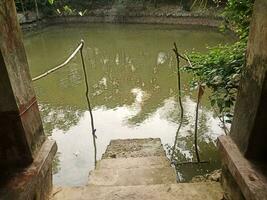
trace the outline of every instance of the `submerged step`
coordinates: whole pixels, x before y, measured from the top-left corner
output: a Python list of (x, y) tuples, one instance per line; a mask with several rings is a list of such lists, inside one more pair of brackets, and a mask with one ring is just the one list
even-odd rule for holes
[(160, 184), (175, 183), (176, 181), (176, 176), (174, 168), (168, 167), (164, 167), (166, 168), (143, 168), (121, 169), (107, 169), (95, 170), (91, 172), (90, 171), (89, 180), (89, 184), (93, 185), (116, 186), (142, 185)]
[(103, 159), (97, 162), (96, 170), (107, 169), (118, 169), (125, 168), (123, 169), (140, 168), (160, 168), (169, 167), (172, 165), (166, 156), (153, 156), (151, 157), (142, 157), (132, 158), (134, 157), (125, 158), (107, 159)]
[(102, 159), (109, 158), (122, 158), (137, 157), (141, 157), (162, 156), (166, 156), (166, 154), (161, 143), (161, 140), (158, 138), (149, 138), (145, 139), (137, 139), (111, 140), (110, 144), (109, 144), (105, 153), (103, 154)]
[(151, 185), (143, 186), (145, 185), (133, 186), (89, 186), (69, 188), (55, 188), (53, 194), (54, 192), (53, 200), (109, 200), (113, 199), (120, 200), (177, 200), (219, 200), (223, 199), (223, 192), (221, 187), (219, 183), (215, 182), (205, 182), (203, 183), (189, 183), (169, 184)]

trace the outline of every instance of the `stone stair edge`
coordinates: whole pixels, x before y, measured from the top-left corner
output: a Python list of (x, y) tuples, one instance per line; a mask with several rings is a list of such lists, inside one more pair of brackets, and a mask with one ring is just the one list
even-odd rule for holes
[[(92, 171), (89, 173), (89, 177), (88, 184), (99, 185), (115, 185), (119, 186), (124, 185), (149, 185), (167, 183), (175, 183), (176, 181), (175, 169), (168, 166), (164, 167), (156, 168), (137, 168), (123, 169), (125, 168), (117, 169), (101, 169)], [(128, 179), (130, 178), (128, 177), (136, 177), (134, 178)]]
[(92, 189), (90, 188), (96, 189), (100, 187), (113, 188), (119, 188), (117, 187), (124, 188), (124, 187), (131, 188), (136, 188), (141, 187), (141, 188), (145, 186), (149, 187), (158, 186), (156, 187), (165, 186), (171, 186), (178, 187), (186, 185), (193, 185), (191, 186), (198, 185), (221, 185), (221, 183), (220, 182), (210, 181), (207, 181), (203, 182), (192, 182), (174, 183), (167, 183), (151, 185), (139, 185), (121, 186), (115, 186), (105, 185), (101, 186), (88, 184), (80, 186), (54, 186), (53, 188), (53, 192), (57, 192), (61, 191), (65, 189)]
[(137, 157), (117, 158), (105, 158), (98, 161), (97, 160), (97, 164), (95, 170), (106, 169), (118, 168), (121, 169), (127, 169), (142, 168), (171, 167), (171, 163), (169, 159), (165, 156), (149, 156), (147, 157)]
[[(93, 197), (97, 197), (97, 200), (107, 200), (116, 196), (116, 199), (129, 199), (127, 198), (117, 198), (122, 194), (126, 197), (131, 194), (132, 199), (147, 199), (151, 200), (155, 198), (143, 198), (142, 194), (147, 194), (147, 192), (152, 192), (151, 195), (157, 199), (162, 199), (163, 195), (167, 195), (172, 200), (176, 199), (179, 200), (203, 200), (201, 199), (210, 200), (221, 200), (223, 196), (223, 191), (219, 182), (199, 182), (197, 183), (181, 183), (171, 184), (173, 183), (150, 185), (121, 186), (97, 186), (91, 185), (76, 187), (55, 187), (53, 191), (53, 196), (56, 197), (51, 199), (56, 200), (79, 200), (96, 199)], [(98, 194), (102, 194), (101, 198), (98, 198)], [(70, 198), (69, 195), (70, 194), (76, 198)], [(102, 193), (102, 192), (107, 191), (107, 193), (103, 195)], [(153, 192), (157, 193), (161, 196), (157, 196), (157, 194), (153, 194)], [(170, 199), (165, 197), (164, 197), (164, 200)], [(85, 196), (91, 197), (87, 199)]]

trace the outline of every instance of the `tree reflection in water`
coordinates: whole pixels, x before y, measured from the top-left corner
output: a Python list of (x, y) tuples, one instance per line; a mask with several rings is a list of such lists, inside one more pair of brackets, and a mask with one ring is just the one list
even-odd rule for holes
[(83, 111), (76, 109), (78, 108), (67, 106), (62, 106), (58, 107), (47, 104), (39, 104), (39, 108), (41, 115), (46, 136), (51, 136), (54, 130), (62, 130), (64, 134), (65, 133), (69, 130), (70, 127), (77, 125), (80, 119), (83, 114)]
[[(177, 126), (177, 118), (179, 111), (176, 101), (176, 72), (175, 61), (171, 48), (173, 41), (180, 41), (179, 48), (180, 52), (195, 50), (202, 52), (206, 51), (206, 45), (212, 46), (220, 43), (224, 44), (232, 39), (216, 32), (198, 29), (181, 29), (172, 26), (130, 25), (104, 25), (90, 25), (74, 26), (50, 27), (38, 34), (24, 39), (29, 61), (32, 77), (45, 71), (56, 64), (61, 62), (72, 50), (74, 46), (82, 37), (86, 43), (84, 51), (90, 88), (90, 96), (96, 121), (97, 135), (98, 158), (100, 158), (106, 147), (111, 139), (128, 138), (161, 137), (163, 144), (172, 144)], [(38, 99), (46, 133), (57, 140), (60, 154), (58, 158), (60, 165), (58, 172), (54, 176), (55, 183), (62, 185), (80, 185), (86, 183), (88, 172), (93, 165), (91, 152), (90, 127), (90, 120), (84, 97), (84, 88), (82, 72), (80, 64), (80, 58), (76, 58), (66, 68), (35, 83), (35, 88)], [(195, 105), (193, 96), (190, 91), (189, 84), (192, 77), (183, 72), (182, 76), (183, 88), (183, 97), (186, 107), (185, 125), (181, 131), (178, 144), (177, 158), (185, 160), (194, 159), (193, 153), (192, 133), (194, 122), (194, 115)], [(201, 156), (207, 160), (218, 160), (215, 151), (215, 139), (221, 132), (218, 127), (218, 120), (214, 118), (209, 110), (207, 95), (202, 101), (203, 107), (200, 113), (201, 118), (200, 123), (199, 143)], [(182, 174), (184, 180), (188, 180), (193, 174), (193, 170), (180, 168), (178, 172)], [(204, 171), (210, 169), (212, 165), (201, 167)]]

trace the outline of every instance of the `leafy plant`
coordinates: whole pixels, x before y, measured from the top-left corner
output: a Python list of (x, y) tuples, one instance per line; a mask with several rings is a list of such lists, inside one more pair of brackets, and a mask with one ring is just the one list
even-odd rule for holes
[(210, 98), (211, 105), (212, 105), (223, 123), (227, 122), (231, 123), (233, 115), (233, 110), (236, 99), (237, 89), (238, 91), (239, 82), (242, 70), (245, 63), (245, 54), (250, 22), (252, 14), (254, 0), (229, 0), (224, 11), (224, 16), (226, 21), (239, 37), (239, 41), (231, 45), (220, 45), (209, 49), (208, 54), (202, 54), (194, 52), (189, 56), (192, 63), (192, 67), (187, 67), (184, 69), (194, 74), (195, 78), (192, 84), (196, 84), (199, 81), (207, 85), (212, 91)]
[(242, 39), (247, 37), (248, 35), (249, 30), (249, 26), (253, 10), (253, 8), (254, 0), (228, 0), (228, 2), (223, 14), (225, 18), (227, 23), (231, 26), (240, 37)]
[(193, 67), (186, 67), (185, 70), (193, 73), (195, 77), (192, 84), (196, 85), (199, 80), (209, 88), (213, 91), (210, 98), (211, 105), (214, 106), (219, 115), (224, 121), (226, 116), (226, 122), (231, 122), (233, 114), (233, 109), (234, 103), (236, 99), (236, 93), (238, 88), (240, 77), (241, 72), (245, 61), (245, 55), (246, 43), (242, 41), (236, 43), (232, 45), (227, 45), (210, 48), (208, 54), (202, 54), (194, 52), (190, 55), (190, 59)]

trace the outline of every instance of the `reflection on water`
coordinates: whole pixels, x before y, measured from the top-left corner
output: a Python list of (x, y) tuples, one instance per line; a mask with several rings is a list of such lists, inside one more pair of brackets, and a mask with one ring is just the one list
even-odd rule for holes
[[(160, 137), (165, 146), (172, 145), (177, 126), (179, 110), (176, 100), (176, 84), (175, 59), (171, 50), (173, 41), (177, 42), (181, 51), (191, 50), (206, 51), (206, 45), (211, 46), (220, 43), (225, 43), (232, 39), (216, 32), (190, 29), (183, 30), (173, 26), (139, 25), (94, 25), (51, 27), (38, 34), (25, 38), (25, 43), (30, 65), (32, 76), (38, 75), (56, 64), (60, 63), (74, 48), (78, 41), (83, 38), (86, 44), (84, 53), (89, 74), (90, 94), (94, 110), (95, 123), (97, 134), (98, 159), (100, 159), (111, 139)], [(58, 142), (59, 149), (57, 168), (54, 175), (54, 184), (59, 185), (79, 185), (86, 184), (89, 170), (93, 169), (94, 161), (89, 114), (86, 110), (85, 90), (79, 56), (70, 65), (59, 72), (35, 83), (35, 87), (39, 102), (46, 133)], [(187, 180), (199, 173), (217, 168), (219, 164), (214, 141), (218, 135), (222, 133), (218, 125), (219, 121), (215, 119), (207, 104), (207, 99), (203, 98), (204, 107), (200, 110), (200, 124), (199, 139), (201, 157), (206, 160), (212, 160), (211, 164), (200, 168), (196, 166), (178, 169), (181, 180)], [(191, 78), (188, 74), (182, 74), (184, 94), (183, 100), (185, 105), (185, 124), (179, 136), (177, 156), (183, 161), (194, 159), (193, 140), (195, 102), (191, 95), (188, 85)]]

